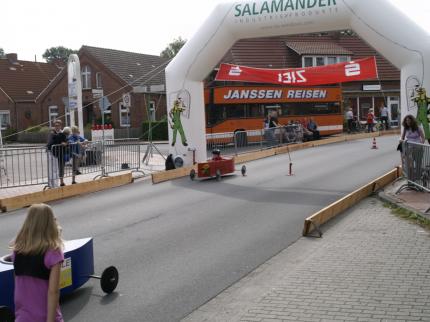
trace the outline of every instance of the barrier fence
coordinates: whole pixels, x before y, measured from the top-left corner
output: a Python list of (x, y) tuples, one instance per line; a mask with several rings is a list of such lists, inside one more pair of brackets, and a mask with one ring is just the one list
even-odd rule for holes
[(398, 189), (397, 193), (400, 193), (402, 190), (410, 188), (421, 191), (425, 191), (430, 192), (430, 146), (428, 145), (421, 144), (405, 141), (402, 145), (402, 160), (403, 176), (407, 179), (407, 183)]
[(299, 124), (294, 124), (275, 128), (247, 131), (240, 131), (225, 133), (206, 134), (207, 144), (207, 149), (209, 153), (215, 149), (220, 149), (224, 155), (237, 155), (241, 153), (249, 152), (257, 150), (261, 150), (282, 145), (302, 142), (310, 137), (305, 138), (303, 127)]
[(0, 148), (0, 188), (7, 188), (34, 185), (45, 185), (51, 187), (57, 186), (59, 177), (67, 178), (83, 174), (94, 174), (95, 177), (104, 176), (112, 173), (129, 170), (134, 171), (140, 171), (141, 150), (141, 143), (136, 139), (130, 139), (126, 140), (106, 140), (104, 145), (101, 141), (91, 142), (86, 142), (82, 144), (53, 145), (49, 151), (45, 146), (14, 148)]

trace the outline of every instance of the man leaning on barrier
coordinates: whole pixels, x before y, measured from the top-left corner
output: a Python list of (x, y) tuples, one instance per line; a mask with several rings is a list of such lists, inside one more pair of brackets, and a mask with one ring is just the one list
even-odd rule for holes
[(65, 148), (67, 144), (67, 138), (70, 133), (70, 128), (64, 128), (62, 132), (61, 128), (62, 124), (61, 120), (54, 121), (54, 126), (53, 130), (49, 133), (48, 140), (47, 148), (48, 152), (48, 187), (53, 188), (58, 187), (58, 176), (60, 180), (60, 186), (64, 186), (64, 176), (65, 154), (66, 151)]
[(56, 157), (52, 153), (52, 147), (56, 142), (56, 135), (61, 132), (62, 128), (62, 124), (61, 120), (55, 120), (53, 123), (54, 127), (50, 131), (48, 137), (47, 147), (48, 175), (48, 188), (54, 188), (58, 187), (58, 162)]

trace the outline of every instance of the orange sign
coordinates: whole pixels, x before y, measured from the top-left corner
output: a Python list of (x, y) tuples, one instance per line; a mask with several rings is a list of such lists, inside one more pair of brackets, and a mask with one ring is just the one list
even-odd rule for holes
[(330, 88), (318, 87), (306, 88), (284, 87), (253, 87), (238, 86), (234, 87), (230, 87), (214, 88), (214, 103), (219, 104), (257, 103), (275, 103), (298, 102), (336, 102), (341, 101), (341, 88)]

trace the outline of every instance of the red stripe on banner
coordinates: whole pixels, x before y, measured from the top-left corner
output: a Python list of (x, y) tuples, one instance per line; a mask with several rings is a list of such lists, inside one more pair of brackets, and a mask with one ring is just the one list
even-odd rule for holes
[(376, 79), (378, 78), (376, 61), (375, 57), (370, 57), (352, 61), (322, 66), (314, 67), (283, 69), (267, 69), (255, 68), (237, 65), (227, 64), (221, 64), (215, 80), (220, 81), (229, 81), (248, 82), (263, 83), (295, 86), (307, 86), (331, 84), (355, 81)]

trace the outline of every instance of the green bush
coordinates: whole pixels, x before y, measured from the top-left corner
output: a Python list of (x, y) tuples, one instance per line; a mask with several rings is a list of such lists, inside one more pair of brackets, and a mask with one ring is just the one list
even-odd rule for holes
[(32, 126), (26, 129), (25, 132), (30, 133), (48, 133), (50, 131), (50, 127), (46, 126), (42, 126), (38, 125), (39, 126)]
[[(152, 134), (152, 140), (168, 140), (168, 125), (166, 120), (162, 121), (151, 122)], [(143, 133), (142, 139), (147, 140), (148, 140), (149, 136), (149, 123), (150, 122), (146, 121), (142, 123), (142, 127)]]
[(17, 134), (16, 136), (17, 131), (16, 129), (9, 127), (2, 132), (2, 136), (4, 140), (4, 141), (8, 142), (12, 142), (17, 140)]
[[(114, 124), (114, 123), (111, 117), (107, 115), (105, 115), (104, 120), (104, 124), (108, 125), (112, 125), (113, 129), (115, 127)], [(100, 116), (96, 121), (96, 125), (102, 125), (102, 119)]]

